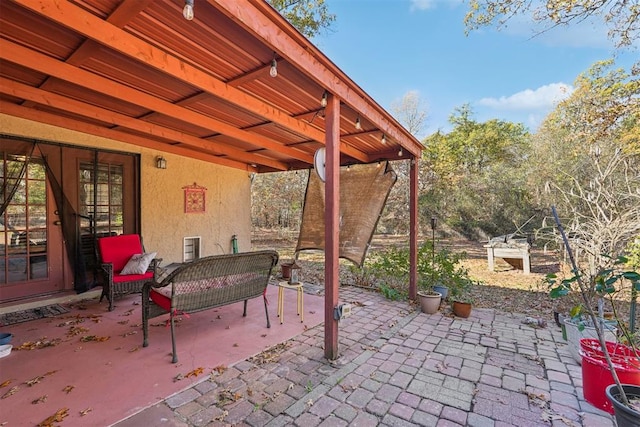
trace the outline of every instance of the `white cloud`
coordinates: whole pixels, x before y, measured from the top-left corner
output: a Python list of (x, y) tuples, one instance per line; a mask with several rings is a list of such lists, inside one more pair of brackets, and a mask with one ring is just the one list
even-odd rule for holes
[(528, 89), (509, 96), (504, 96), (497, 98), (482, 98), (476, 104), (482, 106), (497, 110), (510, 111), (537, 110), (546, 110), (554, 108), (556, 104), (570, 96), (574, 89), (571, 85), (560, 82), (561, 83), (554, 83), (540, 87), (534, 90)]
[(449, 5), (449, 7), (457, 7), (464, 4), (465, 0), (410, 0), (410, 9), (412, 12), (417, 10), (422, 11), (427, 10), (434, 9), (439, 5)]
[(437, 0), (411, 0), (411, 6), (410, 10), (412, 11), (417, 10), (426, 10), (434, 8)]

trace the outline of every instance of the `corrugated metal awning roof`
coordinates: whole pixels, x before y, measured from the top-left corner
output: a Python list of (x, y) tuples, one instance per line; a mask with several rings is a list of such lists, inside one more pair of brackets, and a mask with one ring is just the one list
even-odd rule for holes
[[(325, 91), (338, 97), (341, 103), (340, 124), (341, 164), (366, 163), (387, 159), (396, 160), (401, 147), (405, 157), (419, 156), (422, 145), (314, 46), (263, 0), (195, 0), (195, 19), (189, 22), (182, 17), (183, 0), (17, 0), (0, 2), (0, 112), (150, 148), (256, 172), (308, 168), (312, 166), (315, 151), (325, 143), (324, 110), (320, 102)], [(271, 77), (269, 71), (274, 58), (277, 62), (278, 77)], [(362, 126), (359, 131), (355, 125), (358, 117)]]

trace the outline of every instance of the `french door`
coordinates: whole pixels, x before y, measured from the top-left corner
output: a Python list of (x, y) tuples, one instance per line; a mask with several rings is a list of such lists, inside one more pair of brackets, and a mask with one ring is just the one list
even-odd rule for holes
[(102, 276), (96, 251), (96, 239), (102, 236), (139, 232), (139, 195), (138, 156), (126, 154), (0, 137), (0, 154), (2, 161), (0, 172), (0, 205), (4, 208), (0, 215), (0, 302), (8, 301), (67, 290), (85, 291), (101, 283)]

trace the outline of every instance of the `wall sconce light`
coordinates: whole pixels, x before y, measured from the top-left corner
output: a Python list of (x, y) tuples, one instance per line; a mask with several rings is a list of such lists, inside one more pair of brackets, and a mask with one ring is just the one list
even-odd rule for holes
[(185, 19), (190, 21), (194, 19), (194, 0), (185, 0), (185, 5), (183, 9), (183, 16)]
[(362, 128), (362, 127), (359, 115), (358, 115), (355, 122), (355, 129), (357, 130), (361, 130)]
[(328, 94), (326, 90), (323, 93), (321, 100), (321, 105), (322, 107), (326, 107), (328, 102)]
[(398, 152), (398, 156), (401, 157), (403, 156), (403, 150), (401, 147)]
[(274, 57), (271, 62), (270, 72), (269, 73), (272, 78), (273, 78), (277, 77), (278, 73), (277, 68), (277, 62), (274, 53)]
[(159, 169), (166, 169), (167, 165), (165, 157), (159, 156), (157, 157), (156, 158), (156, 167)]
[(382, 144), (386, 144), (387, 140), (386, 142), (386, 137), (384, 133), (383, 133), (381, 138), (381, 142)]

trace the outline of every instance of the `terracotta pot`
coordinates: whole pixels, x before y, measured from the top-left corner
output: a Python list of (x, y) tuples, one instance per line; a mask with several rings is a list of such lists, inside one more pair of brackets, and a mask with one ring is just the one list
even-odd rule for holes
[(469, 317), (471, 313), (472, 307), (471, 303), (462, 302), (458, 301), (454, 301), (452, 305), (452, 309), (454, 314), (459, 317), (465, 318)]
[(421, 309), (422, 312), (428, 314), (433, 314), (437, 312), (439, 308), (442, 297), (441, 293), (435, 292), (428, 293), (426, 292), (418, 292), (418, 296), (420, 301)]
[(288, 279), (291, 277), (291, 273), (292, 263), (282, 263), (281, 266), (282, 278), (284, 279)]

